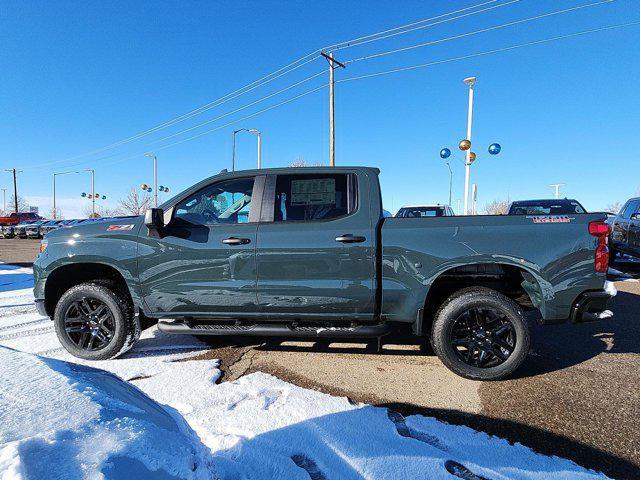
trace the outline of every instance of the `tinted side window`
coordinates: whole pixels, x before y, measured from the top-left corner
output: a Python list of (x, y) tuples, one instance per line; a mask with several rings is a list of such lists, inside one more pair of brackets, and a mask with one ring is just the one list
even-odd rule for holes
[(620, 215), (622, 217), (626, 219), (630, 218), (632, 214), (637, 212), (639, 207), (640, 207), (640, 201), (634, 200), (630, 200), (623, 209)]
[(247, 223), (248, 219), (254, 182), (254, 177), (247, 178), (231, 179), (212, 184), (191, 195), (177, 204), (175, 208), (174, 219), (179, 222), (195, 225), (241, 223)]
[(326, 220), (348, 215), (356, 209), (356, 189), (355, 174), (304, 174), (302, 175), (278, 175), (276, 183), (274, 221), (307, 221)]

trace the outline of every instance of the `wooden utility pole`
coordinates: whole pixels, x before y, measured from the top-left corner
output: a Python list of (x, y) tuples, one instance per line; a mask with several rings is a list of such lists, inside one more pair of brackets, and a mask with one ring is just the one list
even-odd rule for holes
[(334, 90), (335, 86), (334, 71), (337, 67), (345, 68), (344, 64), (334, 59), (332, 51), (329, 54), (321, 53), (322, 56), (326, 58), (329, 64), (329, 103), (330, 101), (329, 110), (330, 134), (330, 166), (335, 167), (335, 143), (334, 98)]
[(17, 191), (17, 171), (14, 167), (13, 169), (7, 169), (4, 171), (11, 172), (13, 176), (14, 194), (14, 209), (15, 213), (18, 213), (19, 205)]

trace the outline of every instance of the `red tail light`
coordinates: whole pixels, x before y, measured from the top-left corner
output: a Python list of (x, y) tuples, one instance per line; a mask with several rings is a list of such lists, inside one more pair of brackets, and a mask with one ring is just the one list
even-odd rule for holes
[(610, 231), (610, 226), (603, 222), (589, 222), (589, 233), (594, 236), (598, 237), (598, 245), (595, 254), (595, 268), (596, 272), (603, 273), (607, 272), (609, 264), (609, 257), (608, 238)]

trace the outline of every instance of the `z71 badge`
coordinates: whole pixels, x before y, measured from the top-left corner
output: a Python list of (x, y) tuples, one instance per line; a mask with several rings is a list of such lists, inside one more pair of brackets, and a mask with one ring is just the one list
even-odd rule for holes
[(575, 217), (570, 217), (566, 215), (545, 215), (543, 216), (527, 216), (527, 218), (531, 218), (533, 221), (533, 223), (570, 223)]
[(132, 223), (127, 225), (111, 225), (107, 227), (107, 231), (114, 231), (131, 230), (135, 227)]

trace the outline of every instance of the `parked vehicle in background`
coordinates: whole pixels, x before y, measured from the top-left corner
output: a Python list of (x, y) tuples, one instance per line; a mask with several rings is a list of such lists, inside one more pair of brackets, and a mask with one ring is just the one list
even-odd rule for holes
[(41, 231), (42, 226), (49, 222), (48, 220), (38, 220), (26, 226), (25, 230), (25, 234), (26, 238), (30, 238), (34, 239), (41, 238), (43, 235)]
[(11, 225), (17, 225), (25, 221), (33, 221), (43, 219), (37, 213), (29, 212), (19, 212), (17, 213), (13, 212), (8, 216), (0, 217), (0, 226)]
[(14, 226), (14, 231), (13, 229), (14, 237), (23, 238), (27, 238), (26, 233), (26, 228), (30, 225), (34, 223), (39, 220), (29, 220), (20, 223)]
[(49, 220), (41, 225), (40, 228), (40, 236), (43, 237), (49, 232), (58, 228), (60, 228), (65, 220)]
[(547, 199), (531, 200), (515, 201), (510, 205), (507, 215), (563, 215), (587, 213), (586, 209), (575, 199)]
[(618, 252), (624, 253), (632, 256), (640, 258), (640, 197), (636, 197), (628, 200), (615, 217), (609, 219), (608, 222), (611, 226), (610, 244), (611, 246), (611, 258), (613, 259)]
[(411, 218), (432, 217), (455, 216), (452, 208), (448, 205), (433, 204), (431, 205), (422, 205), (404, 206), (399, 209), (395, 216), (399, 218)]
[(34, 266), (34, 297), (39, 313), (51, 317), (59, 340), (72, 355), (91, 360), (111, 359), (127, 351), (139, 338), (141, 325), (159, 318), (158, 329), (167, 333), (197, 335), (232, 335), (349, 338), (379, 338), (395, 330), (411, 329), (415, 335), (428, 339), (442, 362), (457, 374), (473, 379), (496, 380), (513, 373), (527, 357), (530, 337), (524, 310), (538, 310), (541, 324), (593, 321), (611, 317), (606, 303), (615, 293), (615, 286), (607, 281), (609, 228), (602, 213), (544, 217), (549, 221), (521, 216), (451, 216), (411, 218), (384, 218), (377, 169), (361, 167), (288, 168), (225, 172), (194, 185), (158, 208), (148, 209), (144, 217), (106, 219), (51, 231), (44, 240)]

